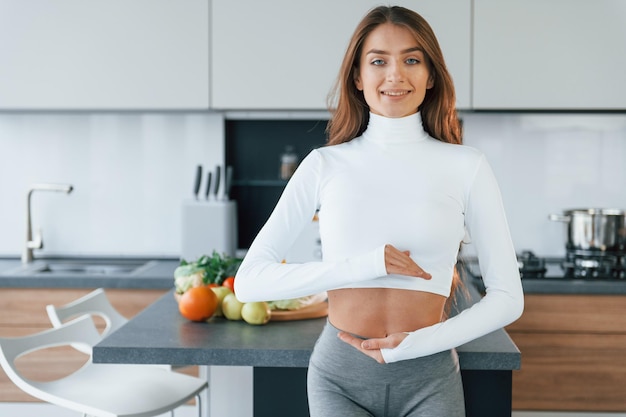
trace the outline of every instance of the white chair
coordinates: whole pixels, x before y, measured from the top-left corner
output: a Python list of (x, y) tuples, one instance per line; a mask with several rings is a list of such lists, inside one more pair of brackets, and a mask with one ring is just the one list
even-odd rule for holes
[[(128, 319), (119, 313), (110, 302), (103, 288), (99, 288), (71, 302), (61, 306), (47, 305), (46, 310), (53, 327), (58, 328), (68, 321), (84, 315), (95, 316), (101, 317), (105, 323), (105, 327), (101, 334), (102, 339), (128, 322)], [(91, 355), (93, 347), (82, 344), (73, 344), (72, 347), (81, 352)], [(164, 364), (155, 366), (170, 370), (179, 368), (171, 365)], [(173, 409), (170, 414), (174, 417)], [(208, 401), (208, 395), (204, 398)]]
[[(67, 321), (86, 314), (100, 316), (105, 322), (105, 328), (101, 334), (101, 340), (112, 332), (116, 330), (129, 320), (121, 315), (110, 303), (103, 289), (99, 288), (82, 297), (62, 306), (47, 305), (46, 310), (53, 327), (57, 328), (63, 325)], [(81, 345), (75, 345), (74, 348), (86, 354), (91, 354), (91, 346)]]
[(19, 388), (30, 395), (46, 402), (97, 417), (145, 417), (154, 416), (170, 411), (196, 396), (198, 403), (198, 417), (201, 413), (199, 393), (207, 387), (207, 382), (201, 379), (152, 366), (134, 365), (93, 364), (90, 359), (81, 368), (67, 376), (48, 382), (33, 381), (23, 377), (15, 365), (16, 359), (31, 352), (51, 347), (81, 344), (91, 347), (102, 338), (89, 316), (82, 316), (61, 326), (23, 337), (0, 338), (0, 363), (8, 376)]

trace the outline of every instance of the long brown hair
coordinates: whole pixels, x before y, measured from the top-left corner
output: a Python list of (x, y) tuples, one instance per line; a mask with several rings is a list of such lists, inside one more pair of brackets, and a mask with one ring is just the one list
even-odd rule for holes
[(399, 6), (379, 6), (369, 11), (358, 25), (349, 43), (335, 84), (328, 97), (328, 105), (331, 115), (327, 126), (328, 146), (349, 141), (363, 133), (369, 121), (369, 107), (366, 102), (363, 93), (356, 88), (354, 77), (358, 74), (363, 45), (368, 35), (381, 24), (390, 23), (408, 29), (423, 49), (429, 71), (434, 82), (433, 87), (427, 90), (424, 100), (418, 109), (421, 114), (424, 130), (431, 136), (441, 141), (458, 144), (462, 142), (461, 126), (455, 108), (455, 92), (452, 79), (447, 69), (440, 46), (429, 24), (418, 13)]
[[(420, 111), (424, 130), (432, 137), (441, 141), (456, 144), (462, 144), (462, 129), (455, 107), (455, 91), (452, 79), (447, 69), (441, 49), (433, 30), (424, 18), (414, 11), (398, 6), (379, 6), (369, 11), (357, 26), (347, 48), (336, 82), (328, 97), (328, 105), (331, 115), (326, 129), (328, 137), (327, 144), (334, 145), (350, 141), (364, 132), (369, 121), (369, 109), (362, 91), (357, 90), (354, 77), (359, 74), (359, 68), (363, 45), (368, 35), (381, 24), (390, 23), (408, 29), (413, 35), (423, 50), (430, 74), (434, 82), (433, 87), (427, 90), (424, 100), (416, 111)], [(448, 316), (455, 301), (454, 294), (463, 289), (463, 282), (456, 267), (453, 272), (451, 294), (446, 303), (444, 314)]]

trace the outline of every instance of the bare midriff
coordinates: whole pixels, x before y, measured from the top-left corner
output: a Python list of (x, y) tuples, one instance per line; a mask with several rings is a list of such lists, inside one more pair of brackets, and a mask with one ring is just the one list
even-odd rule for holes
[(443, 314), (446, 298), (440, 295), (419, 291), (382, 288), (351, 288), (328, 291), (329, 313), (328, 320), (338, 329), (366, 338), (373, 338), (384, 337), (392, 333), (413, 331), (440, 322)]

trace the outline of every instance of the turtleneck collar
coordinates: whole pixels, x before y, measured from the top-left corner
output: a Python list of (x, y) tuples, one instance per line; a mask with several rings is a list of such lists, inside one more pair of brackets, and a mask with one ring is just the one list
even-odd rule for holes
[(423, 129), (421, 114), (418, 112), (411, 115), (399, 118), (390, 118), (374, 114), (370, 112), (368, 125), (362, 136), (365, 140), (385, 144), (398, 144), (412, 142), (423, 141), (429, 136)]

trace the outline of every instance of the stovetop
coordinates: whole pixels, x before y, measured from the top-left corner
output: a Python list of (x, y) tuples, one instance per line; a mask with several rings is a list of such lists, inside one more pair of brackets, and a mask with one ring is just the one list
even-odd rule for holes
[[(543, 257), (535, 255), (532, 251), (523, 251), (517, 255), (520, 276), (524, 280), (601, 281), (619, 281), (626, 282), (626, 255), (618, 254), (595, 253), (576, 251), (568, 251), (564, 257)], [(477, 258), (464, 259), (463, 263), (467, 272), (474, 278), (482, 278)]]

